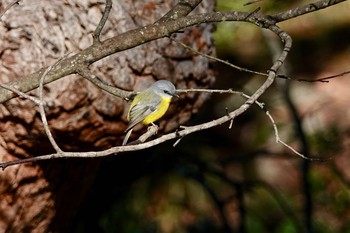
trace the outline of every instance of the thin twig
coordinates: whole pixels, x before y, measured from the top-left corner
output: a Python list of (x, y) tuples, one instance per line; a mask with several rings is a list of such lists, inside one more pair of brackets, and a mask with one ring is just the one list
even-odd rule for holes
[(250, 1), (248, 2), (243, 4), (243, 6), (247, 6), (252, 4), (256, 4), (255, 3), (263, 1), (264, 0), (252, 0), (254, 1)]
[(288, 19), (293, 18), (297, 15), (300, 16), (308, 13), (317, 11), (321, 9), (327, 8), (342, 2), (346, 1), (348, 0), (321, 0), (316, 2), (315, 2), (305, 5), (291, 9), (289, 9), (285, 11), (270, 15), (270, 18), (274, 20), (275, 22), (276, 23), (284, 21)]
[[(233, 120), (232, 118), (228, 127), (228, 129), (232, 129), (233, 124)], [(226, 114), (229, 114), (229, 111), (227, 107), (225, 108)]]
[(53, 137), (51, 132), (49, 128), (44, 107), (43, 92), (43, 86), (44, 80), (46, 76), (52, 69), (55, 66), (63, 59), (63, 57), (54, 64), (49, 66), (43, 74), (40, 80), (38, 91), (39, 99), (40, 99), (39, 106), (39, 110), (41, 118), (45, 132), (51, 144), (57, 153), (62, 154), (63, 152), (58, 145)]
[(38, 91), (39, 98), (34, 97), (26, 94), (20, 91), (13, 87), (8, 86), (5, 84), (0, 84), (0, 88), (1, 87), (8, 90), (13, 92), (22, 97), (30, 100), (34, 102), (39, 107), (39, 111), (45, 132), (51, 144), (54, 148), (56, 152), (62, 154), (63, 152), (59, 147), (55, 141), (49, 128), (44, 108), (43, 93), (43, 86), (44, 80), (47, 74), (51, 71), (53, 67), (57, 65), (64, 57), (63, 57), (54, 64), (48, 67), (42, 75), (41, 79), (40, 80)]
[(317, 82), (329, 82), (328, 80), (343, 76), (350, 74), (350, 71), (346, 71), (335, 75), (325, 77), (314, 80), (302, 80), (298, 79), (298, 81), (302, 81)]
[(4, 9), (0, 14), (0, 21), (2, 21), (2, 19), (1, 19), (6, 12), (13, 6), (17, 4), (20, 4), (18, 3), (22, 0), (16, 0), (12, 1), (9, 5), (7, 5)]
[(111, 94), (124, 99), (128, 100), (132, 99), (135, 94), (134, 92), (131, 92), (123, 90), (108, 84), (103, 81), (98, 77), (91, 72), (86, 66), (80, 66), (76, 72), (84, 78), (88, 80), (98, 87)]
[[(266, 111), (265, 104), (260, 102), (256, 100), (255, 103), (262, 109), (263, 109), (270, 120), (273, 126), (274, 131), (276, 140), (276, 143), (280, 143), (284, 146), (290, 150), (295, 154), (305, 159), (313, 161), (323, 161), (323, 159), (317, 158), (311, 158), (306, 156), (302, 154), (286, 143), (280, 138), (278, 129), (276, 124), (273, 118), (267, 109)], [(209, 89), (188, 89), (186, 90), (179, 90), (177, 91), (182, 93), (193, 92), (200, 92), (215, 93), (219, 93), (221, 94), (226, 93), (233, 94), (237, 94), (247, 99), (251, 98), (250, 96), (242, 92), (238, 91), (234, 91), (230, 89), (229, 90)]]
[[(187, 45), (181, 41), (171, 37), (169, 37), (171, 40), (179, 44), (183, 47), (189, 50), (195, 54), (202, 56), (207, 58), (224, 64), (238, 70), (239, 71), (245, 72), (257, 75), (266, 77), (269, 75), (266, 73), (264, 73), (248, 69), (248, 68), (241, 67), (233, 64), (228, 61), (206, 54), (195, 49)], [(350, 74), (350, 71), (346, 71), (335, 75), (329, 76), (326, 77), (313, 80), (303, 79), (297, 79), (280, 74), (277, 74), (277, 78), (291, 80), (291, 81), (306, 82), (312, 83), (317, 82), (322, 82), (326, 83), (330, 82), (328, 80), (343, 76)]]
[(104, 9), (102, 17), (95, 30), (93, 34), (93, 37), (94, 43), (100, 43), (100, 35), (103, 28), (107, 20), (109, 15), (112, 8), (112, 0), (106, 0), (106, 2), (105, 9)]
[(158, 131), (158, 126), (154, 124), (153, 124), (151, 125), (150, 125), (145, 133), (140, 136), (137, 140), (132, 141), (128, 143), (127, 143), (130, 136), (132, 132), (132, 129), (129, 130), (126, 135), (122, 144), (123, 146), (126, 145), (135, 145), (140, 143), (144, 143), (146, 140), (152, 136), (156, 135)]
[(152, 136), (156, 135), (158, 131), (158, 125), (157, 127), (154, 123), (153, 125), (150, 125), (147, 130), (147, 132), (140, 136), (138, 140), (140, 142), (144, 142), (149, 138)]
[(290, 150), (295, 154), (303, 158), (304, 159), (312, 161), (320, 161), (323, 159), (317, 158), (311, 158), (304, 155), (296, 150), (291, 146), (286, 143), (280, 138), (278, 129), (276, 124), (273, 118), (269, 112), (270, 111), (265, 111), (266, 114), (270, 120), (273, 126), (274, 131), (276, 140), (276, 142), (281, 144)]
[(183, 17), (187, 15), (191, 12), (193, 11), (193, 9), (203, 0), (187, 0), (185, 1), (180, 1), (173, 7), (162, 17), (157, 21), (154, 23), (159, 23), (164, 22), (168, 20), (174, 20), (180, 17)]
[(221, 59), (204, 53), (196, 50), (189, 46), (185, 44), (181, 41), (174, 38), (170, 37), (171, 40), (179, 44), (183, 47), (189, 50), (195, 54), (200, 55), (207, 58), (215, 61), (220, 62), (231, 67), (240, 71), (244, 71), (245, 72), (263, 76), (267, 77), (268, 75), (267, 73), (263, 73), (255, 71), (245, 68), (235, 65), (227, 61)]
[(29, 95), (25, 93), (20, 91), (17, 89), (6, 84), (0, 84), (0, 88), (1, 87), (12, 92), (17, 94), (19, 96), (23, 98), (31, 100), (33, 102), (38, 105), (40, 104), (40, 100), (37, 98)]
[(181, 137), (177, 139), (173, 145), (173, 147), (175, 147), (179, 144), (183, 137)]

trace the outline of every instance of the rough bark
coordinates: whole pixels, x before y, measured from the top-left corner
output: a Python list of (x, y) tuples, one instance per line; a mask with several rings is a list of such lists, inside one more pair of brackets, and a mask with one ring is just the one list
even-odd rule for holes
[[(0, 82), (4, 83), (36, 71), (45, 66), (52, 64), (66, 53), (74, 53), (91, 45), (92, 41), (91, 34), (95, 29), (104, 9), (104, 1), (35, 1), (24, 1), (10, 9), (3, 17), (3, 21), (0, 25)], [(68, 229), (71, 221), (89, 189), (98, 166), (98, 159), (66, 159), (10, 167), (0, 173), (0, 232), (63, 232)], [(72, 151), (84, 151), (104, 149), (121, 143), (127, 123), (125, 117), (129, 103), (104, 92), (78, 75), (70, 75), (45, 86), (44, 99), (47, 103), (46, 111), (50, 127), (56, 140), (63, 150)], [(121, 52), (97, 62), (90, 67), (94, 73), (108, 83), (127, 90), (141, 90), (157, 79), (165, 79), (173, 81), (178, 88), (208, 87), (213, 81), (214, 77), (208, 60), (202, 57), (193, 55), (178, 45), (166, 38), (142, 45), (133, 49)], [(36, 106), (28, 100), (15, 98), (0, 106), (0, 160), (5, 161), (48, 153), (53, 151), (45, 135)], [(152, 1), (124, 0), (113, 2), (113, 7), (106, 25), (102, 32), (102, 40), (110, 37), (154, 22), (167, 12), (177, 2), (173, 1)], [(172, 130), (190, 119), (206, 99), (206, 94), (192, 94), (175, 101), (163, 120), (159, 122), (161, 128), (158, 133)], [(213, 43), (211, 39), (212, 25), (201, 25), (178, 34), (176, 38), (197, 49), (213, 55)], [(195, 11), (208, 12), (214, 6), (206, 0)], [(0, 7), (4, 8), (10, 1), (4, 1)], [(140, 126), (135, 132), (143, 130)], [(30, 94), (37, 95), (35, 90)]]

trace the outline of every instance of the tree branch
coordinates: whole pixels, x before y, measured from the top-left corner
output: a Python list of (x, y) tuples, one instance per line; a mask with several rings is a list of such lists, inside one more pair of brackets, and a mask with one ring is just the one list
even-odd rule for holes
[[(77, 73), (81, 65), (87, 66), (101, 59), (117, 52), (132, 48), (150, 41), (166, 37), (179, 30), (195, 25), (203, 23), (210, 23), (226, 21), (243, 21), (253, 23), (259, 27), (268, 28), (278, 22), (302, 15), (328, 6), (334, 5), (345, 0), (336, 0), (330, 3), (330, 1), (323, 0), (313, 4), (318, 7), (310, 8), (310, 4), (269, 16), (264, 16), (257, 13), (253, 14), (250, 12), (216, 12), (183, 17), (171, 20), (167, 20), (129, 31), (108, 39), (100, 43), (96, 43), (76, 54), (70, 57), (63, 59), (58, 66), (48, 73), (45, 79), (45, 84), (49, 83), (68, 75)], [(27, 92), (38, 87), (40, 78), (47, 68), (46, 67), (34, 73), (5, 84), (10, 87), (15, 87), (22, 92)], [(0, 89), (0, 104), (17, 96), (6, 89)], [(192, 1), (195, 3), (200, 1)]]
[(157, 145), (163, 142), (190, 134), (199, 131), (217, 126), (227, 122), (233, 119), (247, 110), (268, 88), (274, 82), (276, 75), (277, 70), (280, 68), (287, 56), (290, 49), (292, 45), (292, 40), (290, 36), (277, 26), (273, 25), (267, 28), (272, 31), (279, 36), (282, 41), (284, 41), (284, 48), (282, 52), (278, 58), (274, 63), (268, 73), (269, 75), (265, 82), (264, 82), (248, 100), (237, 109), (220, 118), (201, 124), (194, 126), (187, 127), (174, 133), (169, 133), (151, 141), (135, 145), (130, 145), (114, 147), (107, 150), (96, 152), (71, 152), (57, 153), (19, 160), (2, 163), (0, 163), (0, 168), (4, 169), (9, 166), (22, 163), (35, 161), (52, 159), (56, 158), (69, 157), (82, 157), (86, 158), (97, 157), (101, 157), (122, 152), (130, 151), (134, 151), (144, 149)]
[(342, 2), (346, 1), (348, 0), (321, 0), (316, 2), (306, 5), (285, 11), (271, 15), (271, 19), (272, 18), (277, 22), (275, 23), (280, 22), (299, 16), (323, 9)]
[(80, 66), (76, 72), (84, 78), (96, 85), (96, 86), (113, 95), (118, 96), (124, 99), (128, 100), (132, 98), (135, 93), (133, 92), (126, 91), (110, 85), (101, 80), (101, 79), (92, 73), (91, 72), (88, 68), (84, 66)]
[(12, 1), (9, 5), (6, 6), (2, 12), (0, 12), (0, 21), (2, 21), (1, 19), (6, 12), (12, 7), (17, 4), (20, 4), (18, 3), (22, 0), (16, 0)]
[(63, 152), (58, 145), (53, 137), (48, 125), (48, 124), (45, 111), (44, 109), (44, 105), (45, 103), (43, 99), (43, 85), (46, 75), (50, 72), (52, 68), (58, 64), (60, 60), (59, 59), (56, 63), (48, 67), (47, 69), (42, 76), (40, 80), (40, 82), (38, 90), (39, 98), (40, 100), (38, 105), (41, 118), (45, 132), (51, 144), (57, 153), (58, 153), (62, 154)]
[(107, 20), (109, 15), (112, 8), (112, 1), (110, 0), (106, 0), (106, 5), (104, 10), (103, 15), (93, 34), (93, 43), (100, 43), (100, 35), (103, 28)]
[(180, 0), (178, 4), (177, 4), (168, 12), (161, 18), (155, 23), (160, 23), (169, 20), (174, 20), (180, 18), (178, 17), (183, 17), (187, 15), (195, 9), (198, 4), (202, 2), (202, 0)]

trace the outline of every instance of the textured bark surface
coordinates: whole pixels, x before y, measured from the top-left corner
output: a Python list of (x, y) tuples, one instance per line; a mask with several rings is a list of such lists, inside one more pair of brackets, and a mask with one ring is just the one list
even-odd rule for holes
[[(67, 53), (74, 53), (91, 45), (92, 41), (91, 35), (100, 19), (104, 6), (104, 1), (42, 1), (36, 0), (28, 2), (24, 1), (10, 9), (3, 17), (0, 26), (0, 82), (4, 83), (36, 71), (44, 66), (52, 64)], [(0, 173), (0, 232), (63, 232), (68, 229), (71, 221), (89, 189), (99, 162), (95, 159), (66, 159), (10, 167)], [(72, 151), (98, 150), (120, 144), (124, 136), (123, 132), (127, 123), (125, 119), (128, 103), (117, 97), (107, 94), (79, 76), (72, 75), (47, 85), (44, 89), (44, 99), (47, 104), (46, 109), (49, 125), (58, 143), (63, 150)], [(141, 90), (159, 78), (173, 81), (178, 88), (208, 87), (215, 80), (208, 59), (193, 55), (178, 45), (165, 38), (114, 55), (97, 62), (91, 66), (91, 70), (103, 80), (118, 87), (128, 90)], [(6, 161), (48, 153), (53, 151), (44, 133), (37, 108), (32, 102), (19, 98), (15, 98), (0, 106), (0, 161)], [(102, 40), (110, 37), (154, 22), (167, 12), (178, 1), (141, 1), (123, 0), (113, 2), (113, 8), (102, 34)], [(176, 100), (164, 118), (159, 123), (161, 127), (159, 133), (170, 131), (189, 120), (208, 97), (204, 94), (189, 94)], [(209, 54), (214, 54), (211, 32), (214, 26), (200, 25), (175, 36), (194, 48)], [(210, 11), (214, 5), (205, 1), (195, 10), (203, 12)], [(3, 1), (0, 5), (1, 10), (11, 1)], [(136, 132), (145, 129), (137, 126)], [(30, 93), (37, 96), (37, 90)]]

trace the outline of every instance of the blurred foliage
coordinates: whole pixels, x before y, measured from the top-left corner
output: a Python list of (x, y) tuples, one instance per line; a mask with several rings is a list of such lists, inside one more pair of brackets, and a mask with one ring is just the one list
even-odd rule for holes
[[(103, 159), (101, 168), (90, 196), (77, 218), (75, 232), (166, 233), (214, 233), (218, 232), (279, 233), (313, 232), (322, 233), (350, 232), (350, 172), (350, 161), (347, 154), (350, 140), (347, 108), (337, 107), (340, 99), (332, 99), (325, 104), (321, 101), (338, 92), (334, 90), (326, 95), (323, 89), (327, 83), (296, 83), (289, 80), (291, 97), (297, 111), (306, 141), (306, 146), (302, 143), (300, 132), (294, 131), (296, 126), (285, 98), (281, 85), (275, 85), (261, 99), (274, 117), (282, 138), (300, 152), (310, 151), (308, 155), (332, 159), (321, 162), (307, 162), (275, 142), (273, 127), (263, 111), (255, 105), (234, 121), (231, 129), (226, 125), (187, 136), (175, 148), (169, 143), (136, 153), (130, 153)], [(288, 60), (288, 75), (293, 78), (304, 78), (313, 79), (350, 70), (348, 62), (350, 52), (349, 13), (349, 2), (280, 24), (293, 38), (293, 47)], [(246, 23), (226, 23), (218, 23), (214, 36), (217, 46), (218, 56), (235, 64), (265, 73), (271, 64), (271, 55), (261, 29)], [(215, 64), (219, 73), (215, 88), (232, 88), (250, 94), (263, 82), (264, 78), (237, 71), (220, 64)], [(214, 95), (188, 125), (204, 122), (224, 115), (227, 109), (232, 110), (245, 101), (240, 96)], [(233, 10), (250, 11), (260, 7), (262, 12), (273, 13), (308, 1), (261, 1), (244, 7), (248, 0), (234, 1), (218, 0), (217, 10)], [(346, 78), (339, 78), (340, 86), (346, 85)], [(311, 228), (307, 228), (307, 221), (311, 221)], [(343, 97), (346, 93), (341, 92), (339, 96)]]
[(335, 127), (337, 126), (330, 126), (330, 127), (323, 131), (318, 132), (314, 134), (309, 135), (309, 142), (316, 154), (317, 152), (320, 157), (326, 156), (339, 150), (341, 146), (340, 144), (341, 140), (341, 135), (342, 137), (340, 130)]

